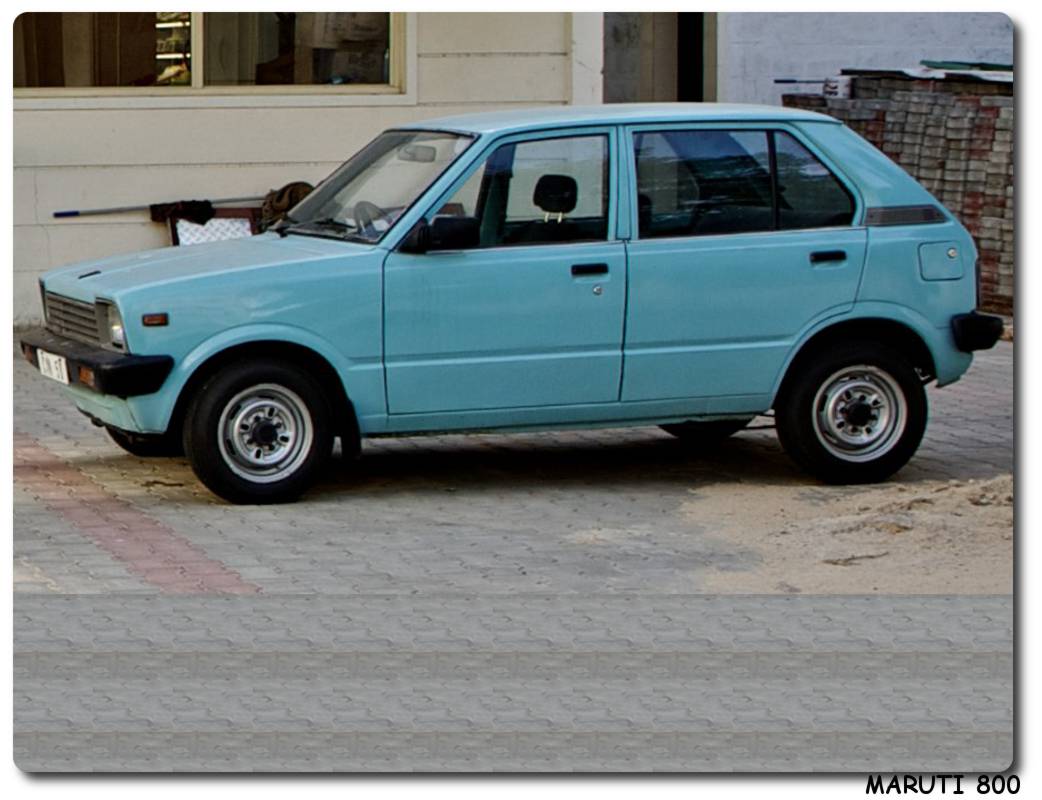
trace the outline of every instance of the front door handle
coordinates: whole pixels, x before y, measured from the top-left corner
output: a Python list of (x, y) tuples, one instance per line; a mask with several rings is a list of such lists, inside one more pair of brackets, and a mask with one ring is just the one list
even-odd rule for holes
[(571, 275), (578, 277), (607, 274), (609, 270), (607, 263), (588, 263), (586, 264), (577, 264), (571, 266)]
[(847, 260), (847, 253), (843, 250), (830, 250), (828, 251), (817, 251), (811, 253), (809, 259), (812, 264), (843, 261)]

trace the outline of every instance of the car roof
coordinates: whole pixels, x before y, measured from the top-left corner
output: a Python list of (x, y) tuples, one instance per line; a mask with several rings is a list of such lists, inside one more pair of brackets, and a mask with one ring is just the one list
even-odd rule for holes
[(498, 133), (589, 125), (694, 122), (758, 122), (762, 121), (817, 122), (840, 124), (835, 118), (809, 111), (765, 105), (710, 103), (619, 103), (582, 106), (560, 105), (474, 113), (442, 117), (401, 126), (405, 128), (439, 129), (479, 134)]

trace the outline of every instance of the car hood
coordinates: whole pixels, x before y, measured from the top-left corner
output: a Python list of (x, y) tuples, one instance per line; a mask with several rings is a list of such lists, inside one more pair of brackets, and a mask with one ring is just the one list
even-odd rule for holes
[(297, 235), (280, 236), (274, 233), (265, 233), (257, 236), (182, 247), (168, 247), (78, 263), (46, 272), (43, 277), (46, 290), (91, 303), (98, 296), (113, 299), (123, 291), (199, 277), (209, 274), (284, 265), (297, 265), (316, 260), (350, 257), (372, 252), (373, 247), (334, 239)]

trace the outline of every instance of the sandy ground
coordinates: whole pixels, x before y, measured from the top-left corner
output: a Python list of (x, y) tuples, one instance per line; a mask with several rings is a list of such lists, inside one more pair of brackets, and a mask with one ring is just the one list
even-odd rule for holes
[(704, 499), (692, 500), (684, 511), (704, 521), (715, 511), (717, 538), (761, 555), (759, 565), (751, 570), (711, 572), (704, 590), (725, 593), (787, 592), (794, 593), (841, 593), (860, 592), (934, 594), (1012, 593), (1013, 533), (1013, 478), (1008, 473), (992, 479), (883, 485), (856, 490), (820, 488), (793, 497), (792, 487), (761, 487), (755, 503), (749, 502), (748, 488), (738, 485), (714, 492), (717, 509), (707, 509)]

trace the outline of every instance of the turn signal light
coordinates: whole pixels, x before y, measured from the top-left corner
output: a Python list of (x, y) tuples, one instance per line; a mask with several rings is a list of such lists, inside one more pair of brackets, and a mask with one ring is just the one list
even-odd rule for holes
[(149, 313), (142, 316), (142, 325), (148, 327), (158, 327), (168, 325), (169, 320), (167, 313)]
[(78, 369), (78, 379), (80, 383), (95, 389), (97, 388), (96, 381), (96, 377), (94, 371), (88, 367), (80, 365)]

